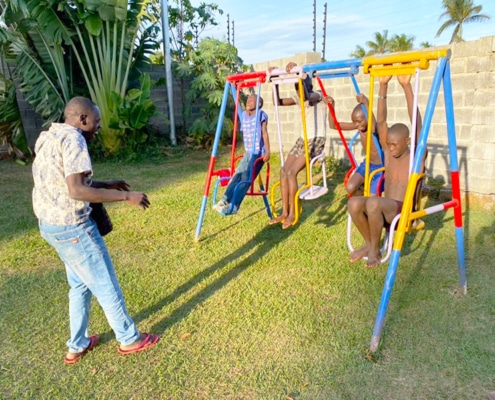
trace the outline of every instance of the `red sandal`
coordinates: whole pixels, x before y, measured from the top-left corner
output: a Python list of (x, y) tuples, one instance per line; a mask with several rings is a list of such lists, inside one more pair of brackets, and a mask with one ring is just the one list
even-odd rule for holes
[(144, 333), (145, 336), (143, 340), (138, 347), (132, 349), (126, 350), (119, 348), (118, 351), (121, 354), (125, 355), (142, 351), (150, 348), (154, 346), (159, 342), (160, 338), (159, 336), (154, 334), (148, 333)]
[(67, 355), (64, 359), (65, 364), (73, 364), (77, 363), (80, 359), (90, 351), (92, 350), (99, 344), (100, 338), (98, 335), (93, 335), (89, 337), (90, 341), (90, 343), (86, 349), (79, 353), (74, 353), (75, 357), (73, 358), (68, 358)]

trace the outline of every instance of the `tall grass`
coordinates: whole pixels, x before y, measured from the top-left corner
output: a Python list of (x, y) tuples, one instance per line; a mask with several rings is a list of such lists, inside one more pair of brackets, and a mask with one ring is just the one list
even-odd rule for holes
[(153, 205), (145, 211), (122, 204), (108, 204), (115, 230), (106, 238), (130, 310), (141, 330), (161, 334), (161, 344), (146, 352), (125, 357), (119, 355), (115, 339), (96, 301), (92, 304), (90, 332), (102, 334), (102, 343), (73, 367), (62, 363), (68, 337), (68, 290), (63, 265), (49, 246), (40, 239), (30, 200), (32, 185), (30, 168), (0, 161), (1, 196), (0, 219), (0, 398), (11, 399), (352, 399), (482, 399), (495, 388), (495, 267), (495, 217), (487, 211), (472, 208), (464, 212), (469, 293), (463, 297), (457, 290), (457, 264), (452, 213), (438, 214), (426, 218), (426, 229), (406, 239), (378, 353), (367, 352), (387, 266), (368, 271), (362, 264), (349, 264), (346, 242), (346, 198), (340, 174), (331, 176), (329, 195), (304, 204), (300, 224), (288, 230), (270, 226), (260, 198), (248, 196), (237, 215), (223, 218), (212, 211), (209, 202), (199, 243), (194, 238), (209, 156), (207, 152), (185, 152), (158, 161), (130, 165), (107, 163), (94, 165), (96, 179), (126, 178), (133, 188), (147, 192)]

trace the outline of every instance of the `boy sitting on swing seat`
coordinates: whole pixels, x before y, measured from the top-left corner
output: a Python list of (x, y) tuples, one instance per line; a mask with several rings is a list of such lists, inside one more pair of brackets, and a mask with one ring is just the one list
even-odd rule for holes
[[(387, 124), (387, 96), (388, 86), (391, 76), (384, 76), (379, 78), (379, 90), (377, 112), (377, 123), (380, 141), (384, 152), (385, 164), (385, 195), (381, 197), (376, 196), (370, 197), (354, 196), (348, 200), (348, 210), (354, 223), (363, 237), (365, 242), (363, 246), (350, 254), (350, 261), (355, 262), (367, 256), (367, 268), (379, 267), (381, 260), (380, 242), (382, 230), (386, 224), (390, 224), (395, 216), (401, 213), (404, 199), (409, 179), (409, 162), (411, 155), (409, 146), (410, 142), (409, 129), (404, 123), (396, 123), (389, 128)], [(404, 90), (409, 116), (412, 122), (413, 116), (413, 103), (414, 97), (410, 81), (412, 75), (400, 75), (396, 77)], [(417, 111), (416, 141), (422, 124), (419, 111)]]
[[(367, 115), (369, 104), (368, 99), (364, 94), (359, 94), (355, 97), (358, 103), (351, 112), (351, 118), (352, 122), (338, 122), (342, 131), (358, 130), (360, 141), (363, 148), (366, 149), (367, 135)], [(349, 197), (356, 196), (363, 196), (362, 186), (364, 185), (366, 161), (365, 158), (358, 166), (347, 182), (346, 189)], [(384, 166), (382, 160), (380, 153), (382, 151), (378, 149), (374, 140), (371, 141), (370, 162), (370, 173)], [(383, 191), (382, 182), (383, 171), (374, 175), (370, 185), (370, 196), (378, 195)], [(335, 100), (330, 95), (323, 99), (325, 103), (329, 103), (335, 109)], [(378, 138), (375, 118), (373, 114), (372, 121), (372, 128), (373, 136)], [(335, 122), (329, 113), (329, 124), (331, 129), (337, 129)], [(364, 108), (367, 110), (365, 114)]]
[[(298, 188), (297, 176), (306, 166), (306, 157), (303, 131), (290, 151), (280, 171), (280, 186), (282, 197), (282, 210), (281, 215), (269, 221), (269, 225), (282, 224), (282, 229), (287, 229), (291, 227), (295, 219), (295, 198)], [(324, 150), (326, 138), (325, 137), (325, 130), (322, 125), (326, 124), (327, 114), (327, 106), (322, 102), (323, 98), (320, 91), (314, 91), (311, 77), (307, 73), (302, 80), (305, 98), (304, 104), (300, 106), (304, 109), (307, 130), (309, 154), (310, 159), (320, 155)], [(280, 98), (278, 94), (278, 84), (276, 87), (277, 92), (276, 96), (273, 100), (280, 106), (289, 106), (300, 105), (300, 101), (298, 93), (292, 97)], [(286, 72), (290, 73), (297, 64), (293, 62), (289, 62), (286, 66)], [(300, 89), (297, 82), (295, 85), (296, 93)], [(269, 72), (275, 69), (278, 67), (270, 67)]]
[[(269, 138), (267, 129), (268, 115), (262, 110), (263, 100), (260, 96), (259, 101), (258, 119), (256, 109), (257, 96), (251, 93), (246, 100), (246, 109), (242, 112), (241, 127), (245, 152), (231, 179), (225, 192), (220, 201), (212, 207), (214, 210), (223, 215), (236, 214), (252, 182), (258, 175), (264, 164), (269, 161), (270, 155), (270, 149)], [(263, 156), (263, 160), (256, 163), (255, 160)], [(252, 168), (254, 168), (254, 175), (252, 175)], [(234, 202), (231, 209), (232, 200)]]

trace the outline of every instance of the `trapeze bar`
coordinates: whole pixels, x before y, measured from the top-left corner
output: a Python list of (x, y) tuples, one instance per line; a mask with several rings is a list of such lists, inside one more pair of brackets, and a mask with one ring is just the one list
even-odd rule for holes
[(318, 76), (325, 79), (328, 78), (334, 78), (347, 77), (359, 74), (359, 68), (362, 64), (362, 59), (352, 59), (350, 60), (337, 61), (329, 62), (324, 62), (316, 64), (308, 64), (303, 66), (303, 71), (308, 73), (313, 77)]
[(295, 66), (289, 73), (284, 69), (274, 69), (267, 73), (268, 80), (273, 83), (277, 84), (286, 83), (294, 83), (298, 82), (302, 77), (303, 69), (299, 66)]
[(308, 64), (303, 66), (303, 71), (308, 72), (313, 71), (317, 71), (333, 69), (340, 69), (353, 67), (358, 69), (362, 64), (362, 59), (351, 59), (347, 60), (335, 61), (316, 63), (314, 64)]
[(353, 76), (359, 73), (359, 71), (353, 71), (349, 70), (349, 71), (329, 72), (320, 72), (311, 74), (314, 78), (314, 76), (317, 76), (323, 79), (332, 78), (345, 78)]
[(363, 70), (366, 74), (370, 73), (370, 69), (374, 70), (379, 69), (387, 72), (381, 73), (375, 73), (375, 76), (389, 74), (395, 75), (391, 72), (397, 72), (394, 74), (411, 74), (410, 71), (416, 68), (425, 69), (429, 69), (429, 60), (437, 60), (446, 57), (450, 59), (451, 51), (447, 49), (435, 51), (426, 51), (422, 52), (418, 51), (381, 56), (376, 56), (366, 57), (362, 59)]
[(443, 50), (431, 51), (417, 51), (402, 53), (393, 54), (381, 56), (374, 56), (366, 57), (361, 60), (363, 65), (367, 64), (372, 65), (382, 64), (401, 63), (406, 63), (416, 61), (423, 59), (430, 60), (436, 60), (443, 57), (450, 57), (451, 51), (447, 49), (441, 49)]
[(251, 81), (263, 83), (266, 81), (266, 71), (253, 71), (255, 72), (251, 72), (233, 75), (227, 77), (226, 80), (229, 82), (234, 83), (251, 80)]

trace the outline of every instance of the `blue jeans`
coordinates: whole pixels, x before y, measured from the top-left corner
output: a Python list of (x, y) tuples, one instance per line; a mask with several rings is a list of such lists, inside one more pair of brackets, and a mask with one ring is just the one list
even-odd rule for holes
[[(223, 201), (230, 203), (234, 200), (234, 204), (238, 209), (251, 185), (252, 180), (250, 173), (250, 163), (253, 162), (262, 155), (259, 154), (245, 153), (236, 169), (234, 176), (231, 179), (225, 193), (222, 197)], [(262, 161), (256, 164), (254, 178), (257, 177), (264, 164)], [(240, 182), (246, 182), (241, 184)]]
[(89, 218), (84, 222), (74, 225), (52, 225), (40, 220), (39, 225), (41, 236), (52, 246), (56, 249), (60, 258), (65, 263), (67, 279), (70, 287), (69, 296), (70, 338), (67, 343), (70, 352), (78, 353), (87, 348), (90, 343), (88, 336), (88, 330), (90, 306), (92, 295), (96, 297), (109, 323), (121, 345), (129, 345), (139, 339), (139, 333), (132, 319), (128, 314), (123, 296), (108, 249), (94, 222)]

